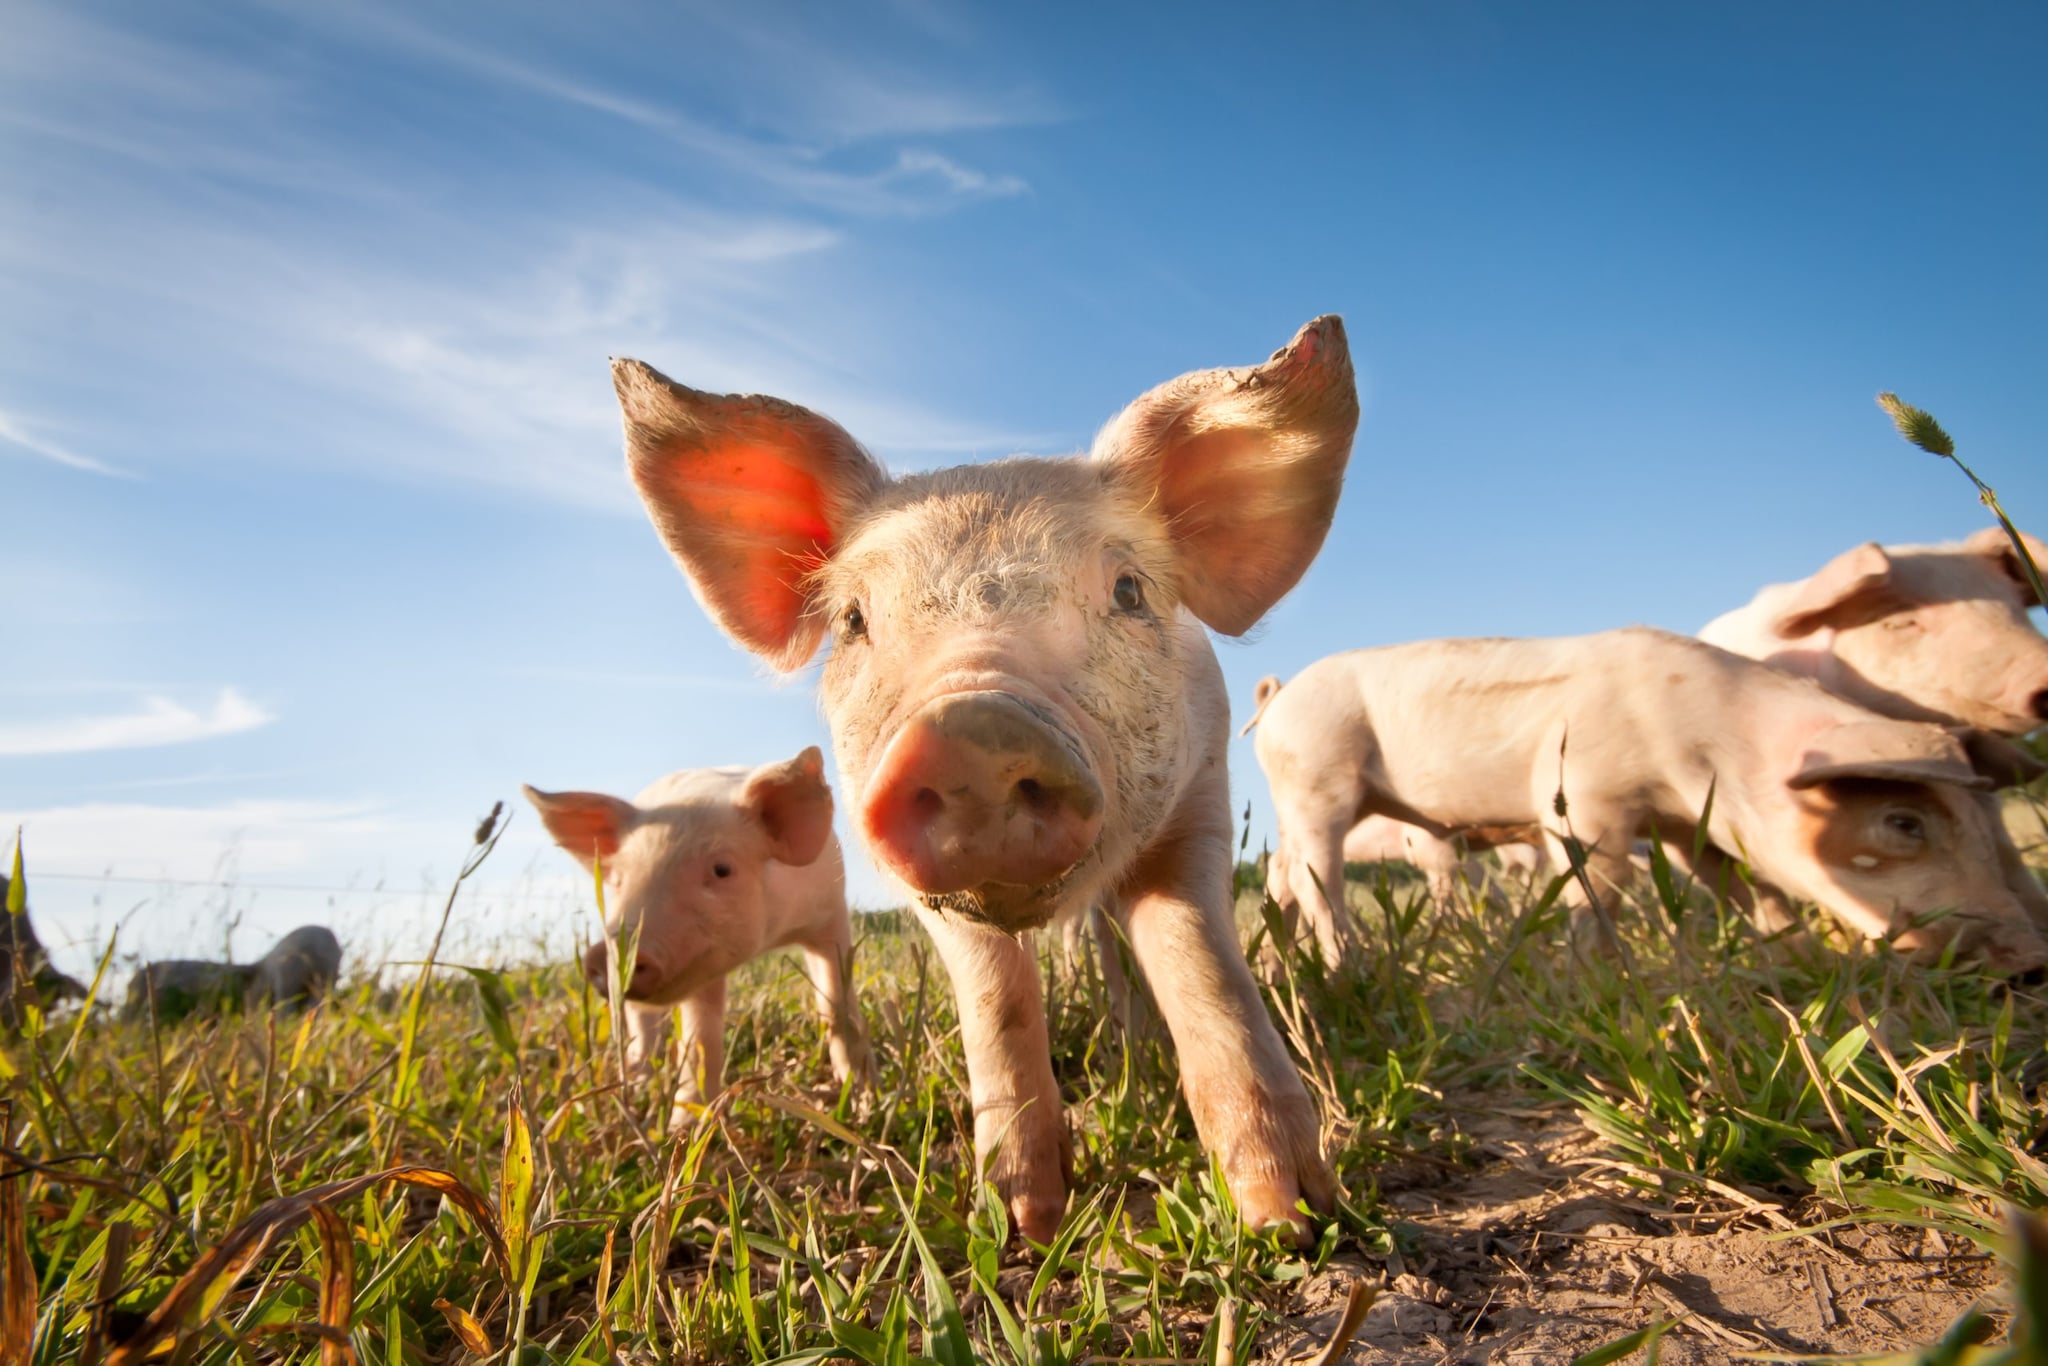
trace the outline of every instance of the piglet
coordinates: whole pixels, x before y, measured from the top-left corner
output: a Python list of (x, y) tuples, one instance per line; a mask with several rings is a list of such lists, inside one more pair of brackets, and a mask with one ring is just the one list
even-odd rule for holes
[[(2048, 723), (2048, 642), (2028, 614), (2039, 605), (2011, 541), (2002, 529), (1992, 526), (1956, 543), (1883, 547), (1868, 542), (1838, 556), (1806, 579), (1764, 587), (1749, 604), (1718, 617), (1701, 630), (1699, 639), (1817, 680), (1826, 688), (1884, 715), (1902, 719), (1959, 723), (2001, 735), (2019, 735)], [(2048, 543), (2024, 535), (2029, 554), (2048, 572)]]
[(1321, 547), (1335, 508), (1359, 410), (1342, 324), (1328, 316), (1311, 323), (1261, 366), (1191, 372), (1137, 399), (1100, 432), (1088, 459), (1017, 458), (891, 478), (839, 425), (779, 398), (699, 393), (631, 360), (614, 363), (631, 477), (702, 605), (730, 636), (775, 667), (794, 671), (830, 640), (819, 688), (855, 826), (879, 866), (905, 887), (949, 971), (958, 1003), (980, 1162), (1027, 1238), (1050, 1241), (1066, 1206), (1070, 1150), (1034, 961), (1018, 934), (1113, 900), (1176, 1045), (1191, 1114), (1247, 1222), (1307, 1225), (1296, 1203), (1327, 1209), (1335, 1196), (1315, 1110), (1248, 971), (1232, 915), (1232, 821), (1226, 765), (1228, 697), (1205, 627), (1240, 636), (1295, 584)]
[(776, 947), (799, 946), (825, 1019), (832, 1067), (841, 1082), (871, 1079), (868, 1040), (851, 989), (852, 938), (840, 847), (832, 828), (833, 802), (818, 747), (809, 747), (793, 759), (750, 768), (730, 767), (678, 771), (654, 783), (631, 802), (598, 793), (525, 791), (555, 842), (585, 866), (601, 865), (605, 884), (606, 942), (590, 946), (584, 972), (602, 990), (606, 982), (609, 945), (622, 947), (638, 934), (634, 962), (621, 974), (626, 1002), (627, 1065), (636, 1078), (648, 1077), (669, 1016), (680, 1007), (682, 1025), (676, 1048), (679, 1076), (670, 1124), (680, 1123), (721, 1086), (727, 976), (742, 964)]
[[(1439, 837), (1519, 825), (1539, 828), (1558, 868), (1567, 866), (1567, 839), (1580, 842), (1594, 890), (1603, 896), (1631, 880), (1634, 841), (1662, 837), (1676, 858), (1688, 857), (1696, 831), (1705, 837), (1697, 876), (1747, 906), (1766, 931), (1784, 927), (1787, 895), (1817, 902), (1857, 935), (1931, 953), (1948, 944), (2012, 974), (2048, 965), (2048, 948), (2004, 879), (1994, 829), (1977, 792), (1983, 785), (1958, 738), (1940, 725), (1886, 719), (1801, 679), (1691, 639), (1642, 627), (1582, 637), (1528, 640), (1438, 640), (1327, 656), (1268, 697), (1255, 745), (1272, 790), (1281, 831), (1268, 888), (1278, 903), (1307, 913), (1321, 941), (1337, 945), (1334, 906), (1346, 833), (1367, 815), (1390, 815)], [(1760, 887), (1755, 895), (1730, 871), (1731, 860), (1747, 861)]]

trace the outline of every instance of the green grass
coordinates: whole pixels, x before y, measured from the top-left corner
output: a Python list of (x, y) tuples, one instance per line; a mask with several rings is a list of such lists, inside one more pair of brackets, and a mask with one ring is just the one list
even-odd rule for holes
[[(667, 1084), (623, 1092), (606, 1004), (568, 965), (406, 976), (401, 990), (344, 989), (304, 1016), (260, 1014), (171, 1027), (58, 1017), (5, 1047), (6, 1142), (0, 1225), (19, 1217), (36, 1288), (34, 1363), (71, 1362), (108, 1349), (253, 1218), (270, 1231), (236, 1279), (189, 1285), (182, 1361), (319, 1360), (323, 1295), (333, 1319), (341, 1270), (353, 1271), (346, 1341), (362, 1363), (456, 1361), (469, 1346), (523, 1360), (1080, 1362), (1096, 1356), (1244, 1360), (1297, 1281), (1342, 1247), (1383, 1258), (1412, 1235), (1376, 1194), (1386, 1164), (1418, 1155), (1457, 1165), (1469, 1157), (1447, 1096), (1511, 1103), (1569, 1098), (1600, 1137), (1611, 1177), (1662, 1201), (1796, 1219), (1925, 1222), (1989, 1247), (2002, 1236), (2004, 1206), (2048, 1205), (2037, 1082), (2048, 1074), (2042, 993), (1873, 951), (1760, 943), (1723, 908), (1674, 883), (1622, 922), (1625, 956), (1588, 966), (1565, 950), (1561, 908), (1538, 898), (1438, 914), (1408, 877), (1354, 886), (1372, 952), (1334, 977), (1300, 955), (1286, 961), (1271, 1004), (1322, 1106), (1347, 1201), (1311, 1255), (1244, 1233), (1199, 1147), (1161, 1031), (1118, 1037), (1095, 973), (1045, 966), (1055, 1063), (1076, 1135), (1076, 1192), (1060, 1239), (1042, 1256), (1015, 1247), (999, 1204), (975, 1185), (957, 1023), (943, 969), (907, 916), (865, 916), (857, 968), (881, 1081), (870, 1109), (833, 1087), (796, 961), (777, 957), (749, 966), (732, 990), (727, 1091), (694, 1127), (662, 1135)], [(286, 1203), (314, 1188), (407, 1166), (430, 1170)], [(1249, 897), (1241, 905), (1251, 949), (1265, 932)]]

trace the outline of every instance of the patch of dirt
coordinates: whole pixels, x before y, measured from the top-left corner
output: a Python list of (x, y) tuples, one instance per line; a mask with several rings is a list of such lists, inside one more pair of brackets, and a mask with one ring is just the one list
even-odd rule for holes
[(1483, 1363), (1556, 1366), (1664, 1317), (1680, 1320), (1662, 1342), (1662, 1361), (1677, 1366), (1724, 1361), (1757, 1353), (1842, 1354), (1895, 1350), (1932, 1343), (1972, 1304), (1997, 1304), (2002, 1268), (1971, 1245), (1912, 1227), (1868, 1226), (1786, 1235), (1789, 1213), (1767, 1203), (1740, 1209), (1740, 1192), (1708, 1212), (1660, 1205), (1598, 1173), (1591, 1137), (1567, 1106), (1510, 1110), (1474, 1096), (1452, 1114), (1472, 1142), (1473, 1165), (1459, 1169), (1417, 1161), (1382, 1169), (1384, 1203), (1406, 1221), (1401, 1252), (1385, 1260), (1340, 1257), (1291, 1296), (1285, 1322), (1262, 1335), (1256, 1360), (1275, 1364), (1315, 1353), (1336, 1330), (1353, 1280), (1360, 1277), (1380, 1291), (1343, 1361), (1351, 1363)]

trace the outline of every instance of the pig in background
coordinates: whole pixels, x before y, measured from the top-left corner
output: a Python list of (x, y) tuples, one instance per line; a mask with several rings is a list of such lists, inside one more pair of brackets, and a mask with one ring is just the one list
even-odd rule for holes
[[(1269, 869), (1269, 890), (1281, 907), (1306, 914), (1326, 957), (1341, 960), (1346, 925), (1322, 890), (1340, 887), (1344, 836), (1365, 815), (1390, 815), (1446, 840), (1465, 828), (1537, 826), (1557, 866), (1567, 866), (1564, 839), (1582, 841), (1588, 872), (1601, 895), (1630, 883), (1634, 841), (1657, 836), (1682, 860), (1704, 822), (1705, 854), (1692, 871), (1774, 931), (1790, 923), (1787, 895), (1817, 902), (1856, 934), (1931, 953), (1947, 944), (2006, 973), (2048, 965), (2048, 946), (2002, 877), (1994, 827), (1977, 792), (1985, 786), (1957, 738), (1939, 725), (1885, 719), (1804, 680), (1684, 637), (1640, 627), (1552, 640), (1448, 640), (1349, 652), (1319, 660), (1269, 698), (1255, 740), (1279, 815), (1280, 843)], [(1759, 885), (1754, 893), (1732, 874), (1731, 860), (1747, 861)], [(1552, 804), (1560, 791), (1568, 804), (1563, 819)]]
[[(1801, 676), (1887, 717), (1955, 724), (1975, 731), (1964, 737), (1977, 770), (2001, 785), (2026, 782), (2048, 771), (2023, 749), (1996, 738), (2022, 735), (2048, 721), (2048, 640), (2034, 626), (2028, 610), (2039, 605), (2009, 537), (1994, 526), (1957, 543), (1882, 547), (1870, 542), (1843, 553), (1806, 580), (1764, 587), (1750, 604), (1709, 622), (1699, 638)], [(1994, 796), (1979, 797), (1994, 827), (1995, 855), (2010, 890), (2025, 903), (2037, 926), (2048, 933), (2048, 897), (2004, 829)], [(2048, 566), (2048, 543), (2021, 536), (2037, 566)]]
[[(2021, 735), (2048, 721), (2048, 641), (2027, 614), (2038, 605), (2010, 540), (2001, 528), (1986, 528), (1957, 543), (1884, 547), (1870, 542), (1843, 553), (1807, 579), (1764, 587), (1749, 604), (1716, 618), (1700, 631), (1699, 639), (1795, 675), (1812, 678), (1829, 691), (1887, 717), (1967, 726), (1984, 733), (1964, 737), (1974, 767), (2000, 785), (2027, 782), (2048, 770), (2024, 750), (1992, 737)], [(1389, 818), (1374, 817), (1346, 843), (1352, 859), (1405, 858), (1424, 871), (1440, 901), (1453, 883), (1462, 857), (1451, 844)], [(2048, 900), (2007, 837), (1996, 835), (1997, 856), (2009, 885), (2041, 928), (2048, 931)], [(2038, 566), (2048, 564), (2048, 542), (2022, 537)], [(1501, 856), (1512, 859), (1529, 846), (1504, 845)]]
[(145, 964), (129, 982), (122, 1014), (128, 1019), (154, 1019), (165, 1024), (197, 1014), (208, 1014), (267, 1004), (290, 1007), (306, 1006), (320, 999), (338, 978), (343, 952), (335, 935), (324, 926), (302, 926), (281, 937), (268, 953), (251, 964), (238, 964), (197, 960), (161, 960)]
[[(2048, 722), (2048, 639), (2036, 629), (2027, 612), (2038, 605), (2006, 533), (1989, 527), (1958, 543), (1885, 547), (1869, 542), (1840, 555), (1806, 580), (1764, 587), (1749, 604), (1716, 618), (1698, 633), (1701, 640), (1814, 680), (1831, 692), (1895, 719), (1956, 723), (2003, 735), (2021, 735)], [(2023, 537), (2037, 565), (2048, 566), (2048, 543)]]
[(626, 1005), (628, 1071), (639, 1081), (649, 1077), (670, 1016), (680, 1008), (682, 1026), (675, 1046), (679, 1077), (671, 1114), (673, 1128), (722, 1085), (727, 974), (775, 947), (799, 946), (826, 1024), (833, 1073), (842, 1082), (871, 1082), (870, 1048), (851, 986), (852, 939), (840, 847), (832, 829), (833, 802), (816, 746), (792, 759), (760, 766), (683, 770), (658, 780), (631, 802), (598, 793), (525, 791), (554, 840), (587, 869), (601, 861), (605, 885), (607, 942), (589, 947), (584, 971), (601, 992), (606, 990), (609, 945), (636, 941), (634, 962), (620, 973)]
[[(11, 915), (0, 909), (0, 1030), (17, 1030), (21, 1025), (20, 1004), (32, 1004), (45, 1011), (65, 999), (84, 999), (86, 987), (55, 968), (35, 932), (26, 907), (20, 915)], [(0, 874), (0, 907), (4, 907), (12, 883), (7, 875)]]
[(1242, 635), (1297, 581), (1321, 547), (1337, 501), (1359, 409), (1341, 322), (1326, 316), (1258, 367), (1193, 372), (1143, 395), (1106, 426), (1086, 459), (1019, 458), (892, 479), (839, 425), (781, 399), (698, 393), (633, 360), (615, 363), (630, 474), (706, 612), (733, 638), (779, 670), (800, 668), (830, 638), (819, 691), (855, 824), (880, 867), (905, 885), (950, 974), (959, 1008), (980, 1164), (1028, 1238), (1050, 1240), (1065, 1207), (1072, 1158), (1034, 961), (1017, 936), (1110, 897), (1175, 1043), (1191, 1113), (1248, 1223), (1305, 1225), (1297, 1201), (1328, 1210), (1336, 1197), (1315, 1110), (1244, 963), (1231, 910), (1232, 834), (1225, 756), (1229, 704), (1206, 628)]

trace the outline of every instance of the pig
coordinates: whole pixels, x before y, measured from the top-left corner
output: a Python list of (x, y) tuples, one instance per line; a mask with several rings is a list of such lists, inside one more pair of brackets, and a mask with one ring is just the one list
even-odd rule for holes
[[(1701, 639), (1819, 682), (1823, 687), (1891, 718), (1959, 724), (1978, 732), (1965, 738), (1976, 768), (2002, 785), (2029, 781), (2047, 770), (2026, 751), (1997, 738), (2025, 733), (2048, 720), (2048, 639), (2035, 629), (2028, 610), (2040, 605), (2011, 540), (2002, 528), (1992, 526), (1953, 544), (1881, 547), (1871, 542), (1852, 548), (1803, 581), (1767, 586), (1749, 604), (1715, 619), (1699, 632)], [(2048, 930), (2048, 897), (1999, 823), (1994, 799), (1981, 797), (1993, 825), (1997, 859), (2009, 886), (2044, 932)], [(2021, 534), (2036, 567), (2048, 566), (2048, 542)]]
[[(1957, 543), (1884, 547), (1868, 542), (1842, 554), (1806, 580), (1764, 587), (1749, 604), (1714, 619), (1698, 633), (1701, 640), (1814, 680), (1829, 690), (1887, 717), (1964, 725), (1984, 733), (1964, 737), (1974, 767), (2001, 785), (2028, 782), (2048, 771), (2023, 749), (1993, 738), (2022, 734), (2048, 721), (2048, 641), (2033, 625), (2027, 610), (2039, 605), (2009, 538), (1994, 526)], [(1449, 855), (1427, 832), (1382, 819), (1356, 837), (1359, 850), (1413, 850), (1411, 861), (1428, 872), (1442, 868)], [(2048, 899), (2005, 837), (1997, 836), (1998, 856), (2009, 883), (2040, 927), (2048, 930)], [(2037, 567), (2048, 565), (2048, 542), (2022, 534)], [(1505, 845), (1502, 857), (1522, 861), (1534, 856), (1527, 846)], [(1352, 857), (1408, 857), (1407, 853), (1361, 854)]]
[[(1470, 829), (1537, 826), (1557, 866), (1568, 866), (1564, 840), (1580, 840), (1593, 889), (1603, 896), (1631, 880), (1633, 842), (1644, 837), (1668, 840), (1675, 858), (1686, 859), (1703, 823), (1705, 844), (1694, 874), (1745, 906), (1767, 932), (1783, 928), (1785, 895), (1816, 901), (1856, 934), (1931, 953), (1949, 941), (2001, 972), (2024, 973), (2048, 963), (2048, 947), (2003, 879), (1978, 789), (1985, 786), (1957, 737), (1936, 724), (1887, 719), (1801, 679), (1691, 639), (1640, 627), (1581, 637), (1533, 640), (1447, 640), (1348, 652), (1317, 661), (1268, 700), (1254, 745), (1272, 788), (1281, 833), (1269, 889), (1282, 906), (1307, 914), (1326, 953), (1341, 955), (1340, 925), (1322, 888), (1338, 888), (1345, 833), (1368, 814), (1390, 815), (1444, 839)], [(1731, 859), (1745, 859), (1767, 894), (1756, 898), (1729, 873)]]
[(217, 1014), (240, 1007), (254, 979), (254, 966), (205, 960), (161, 960), (149, 962), (129, 981), (123, 1012), (128, 1019), (155, 1019), (161, 1023), (171, 1023), (193, 1015)]
[(1095, 905), (1065, 919), (1061, 925), (1061, 957), (1066, 968), (1077, 977), (1084, 962), (1092, 961), (1100, 978), (1117, 1036), (1123, 1038), (1131, 1035), (1135, 1022), (1130, 985), (1124, 969), (1122, 948), (1118, 937), (1116, 908), (1112, 905)]
[(343, 950), (336, 937), (326, 926), (301, 926), (282, 937), (265, 956), (251, 966), (247, 991), (249, 1000), (300, 1006), (319, 1000), (339, 976)]
[[(1716, 618), (1699, 632), (1699, 639), (1817, 681), (1829, 690), (1889, 718), (1963, 724), (1999, 735), (2019, 735), (2048, 722), (2048, 640), (2034, 626), (2027, 611), (2039, 605), (2007, 534), (1995, 527), (1976, 532), (1960, 543), (1885, 548), (1870, 542), (1845, 552), (1806, 580), (1764, 587), (1749, 604)], [(2037, 565), (2048, 566), (2048, 542), (2022, 537)]]
[[(44, 1010), (65, 999), (83, 999), (87, 992), (83, 985), (55, 968), (35, 931), (26, 907), (17, 916), (0, 909), (0, 980), (0, 1029), (12, 1030), (20, 1027), (20, 1003), (31, 1003)], [(0, 873), (0, 907), (4, 907), (11, 885), (9, 877)]]
[(630, 1074), (645, 1081), (671, 1015), (680, 1007), (682, 1023), (676, 1046), (679, 1078), (670, 1109), (673, 1129), (722, 1087), (727, 975), (772, 948), (799, 946), (826, 1024), (831, 1065), (841, 1083), (871, 1081), (870, 1047), (851, 986), (852, 936), (841, 851), (832, 827), (834, 807), (819, 748), (811, 746), (792, 759), (757, 766), (681, 770), (656, 781), (630, 802), (598, 793), (524, 790), (555, 842), (587, 868), (601, 865), (605, 888), (606, 942), (591, 945), (582, 964), (589, 980), (605, 991), (610, 949), (638, 938), (634, 961), (621, 975), (626, 1007), (626, 1059)]
[(325, 926), (302, 926), (282, 936), (265, 956), (248, 965), (200, 960), (161, 960), (148, 963), (130, 981), (122, 1011), (128, 1019), (154, 1017), (160, 1022), (171, 1022), (196, 1014), (210, 1014), (261, 1004), (300, 1008), (319, 1000), (338, 977), (343, 951), (334, 933)]
[(1359, 410), (1341, 321), (1316, 319), (1260, 366), (1190, 372), (1139, 397), (1103, 428), (1084, 459), (1016, 458), (891, 478), (836, 422), (781, 399), (699, 393), (634, 360), (614, 362), (631, 478), (702, 606), (730, 637), (780, 671), (802, 667), (829, 637), (819, 694), (857, 831), (879, 867), (904, 887), (948, 970), (959, 1007), (979, 1165), (1027, 1239), (1050, 1241), (1066, 1207), (1071, 1157), (1034, 960), (1019, 936), (1113, 896), (1177, 1050), (1192, 1117), (1248, 1224), (1310, 1227), (1298, 1204), (1331, 1209), (1336, 1186), (1320, 1147), (1318, 1115), (1246, 967), (1231, 911), (1232, 831), (1226, 764), (1229, 704), (1208, 630), (1241, 636), (1299, 579), (1319, 550), (1336, 507)]

